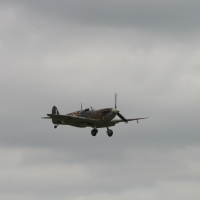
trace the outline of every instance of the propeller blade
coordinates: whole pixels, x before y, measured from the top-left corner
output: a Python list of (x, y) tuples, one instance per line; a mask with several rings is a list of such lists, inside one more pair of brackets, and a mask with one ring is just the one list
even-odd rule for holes
[(127, 123), (128, 122), (126, 118), (124, 117), (119, 113), (117, 115), (125, 122)]
[(115, 110), (117, 107), (117, 93), (115, 93)]

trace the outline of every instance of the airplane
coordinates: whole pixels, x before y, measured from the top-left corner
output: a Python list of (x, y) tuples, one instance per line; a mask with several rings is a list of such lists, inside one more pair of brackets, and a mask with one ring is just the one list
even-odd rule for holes
[[(121, 112), (117, 109), (117, 95), (115, 92), (115, 108), (105, 108), (97, 110), (93, 109), (92, 107), (90, 108), (82, 109), (82, 102), (81, 105), (81, 110), (76, 111), (69, 113), (65, 115), (61, 115), (58, 110), (56, 106), (52, 106), (52, 114), (47, 114), (48, 117), (41, 117), (44, 119), (52, 119), (52, 123), (55, 124), (53, 128), (57, 128), (59, 124), (60, 125), (68, 125), (81, 128), (90, 127), (92, 127), (91, 136), (96, 136), (98, 132), (98, 128), (107, 128), (107, 134), (110, 138), (113, 134), (113, 131), (108, 127), (114, 126), (118, 123), (122, 122), (137, 121), (142, 119), (146, 119), (149, 117), (143, 118), (137, 118), (127, 119), (123, 116), (119, 113)], [(121, 119), (117, 119), (113, 120), (116, 116), (116, 115)]]

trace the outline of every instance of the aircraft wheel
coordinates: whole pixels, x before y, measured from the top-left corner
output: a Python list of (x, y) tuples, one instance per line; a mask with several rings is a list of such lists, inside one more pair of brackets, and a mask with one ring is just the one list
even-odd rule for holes
[(111, 130), (107, 133), (110, 138), (113, 134), (113, 131)]
[(57, 128), (57, 125), (55, 125), (54, 128)]
[(98, 132), (98, 130), (97, 129), (93, 129), (91, 132), (92, 137), (93, 136), (96, 136)]

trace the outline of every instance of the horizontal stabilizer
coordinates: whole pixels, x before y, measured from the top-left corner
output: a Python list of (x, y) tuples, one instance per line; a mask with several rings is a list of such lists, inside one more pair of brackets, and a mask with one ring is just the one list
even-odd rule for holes
[(87, 122), (92, 123), (101, 121), (103, 120), (97, 119), (93, 119), (82, 117), (75, 116), (65, 115), (64, 115), (48, 114), (47, 115), (53, 119), (62, 120), (66, 121), (71, 120), (79, 122)]

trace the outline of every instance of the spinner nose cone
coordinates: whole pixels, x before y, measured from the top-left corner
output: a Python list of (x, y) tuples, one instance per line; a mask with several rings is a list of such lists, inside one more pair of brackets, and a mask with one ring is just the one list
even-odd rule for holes
[(114, 114), (118, 114), (119, 112), (119, 110), (113, 108), (112, 111)]

